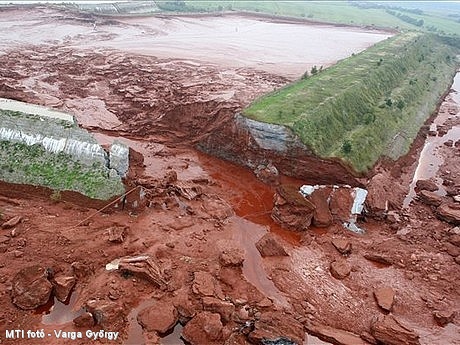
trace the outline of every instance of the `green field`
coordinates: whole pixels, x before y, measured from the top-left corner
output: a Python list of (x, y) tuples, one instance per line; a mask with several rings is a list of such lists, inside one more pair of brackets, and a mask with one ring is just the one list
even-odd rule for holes
[(339, 157), (346, 161), (357, 171), (364, 172), (371, 168), (382, 154), (395, 159), (406, 153), (424, 121), (434, 109), (439, 98), (448, 88), (455, 72), (456, 60), (456, 52), (453, 48), (442, 43), (433, 35), (414, 32), (407, 32), (393, 37), (381, 42), (361, 53), (344, 60), (333, 66), (285, 87), (259, 99), (242, 112), (245, 116), (260, 121), (285, 125), (292, 129), (313, 152), (322, 157)]
[[(264, 13), (273, 15), (299, 17), (314, 21), (343, 24), (410, 30), (433, 31), (449, 35), (458, 35), (460, 31), (460, 6), (451, 5), (447, 9), (437, 8), (435, 4), (430, 7), (425, 5), (426, 9), (416, 14), (399, 6), (410, 6), (404, 4), (396, 7), (391, 4), (383, 6), (372, 3), (365, 3), (361, 6), (344, 1), (340, 2), (317, 1), (313, 2), (305, 1), (202, 1), (187, 0), (189, 1), (158, 1), (157, 4), (162, 10), (180, 12), (203, 12), (246, 11)], [(424, 23), (422, 26), (413, 25), (386, 11), (391, 10), (418, 20), (422, 19)]]

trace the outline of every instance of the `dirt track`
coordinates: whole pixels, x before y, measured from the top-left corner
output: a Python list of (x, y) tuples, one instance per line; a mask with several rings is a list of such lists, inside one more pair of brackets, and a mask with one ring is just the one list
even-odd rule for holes
[[(154, 344), (159, 338), (153, 330), (142, 332), (136, 313), (160, 300), (156, 307), (163, 314), (173, 305), (183, 324), (204, 309), (220, 315), (221, 324), (205, 313), (201, 324), (186, 327), (194, 343), (243, 344), (280, 334), (301, 340), (306, 330), (324, 334), (324, 324), (356, 334), (368, 333), (373, 319), (384, 314), (373, 297), (375, 289), (388, 284), (396, 294), (392, 315), (420, 335), (421, 344), (460, 344), (458, 316), (443, 328), (433, 320), (433, 311), (459, 311), (459, 245), (449, 231), (454, 227), (435, 218), (430, 206), (414, 200), (409, 209), (397, 211), (398, 219), (377, 221), (369, 218), (364, 225), (367, 231), (362, 237), (345, 230), (338, 223), (326, 229), (314, 228), (301, 234), (285, 230), (272, 221), (269, 214), (273, 205), (274, 188), (257, 180), (251, 171), (197, 152), (192, 147), (211, 132), (223, 127), (236, 111), (258, 96), (290, 81), (291, 71), (279, 74), (251, 64), (248, 69), (220, 61), (138, 55), (113, 49), (118, 45), (87, 49), (101, 42), (125, 41), (126, 36), (114, 36), (122, 29), (125, 34), (147, 32), (145, 26), (99, 22), (95, 34), (90, 18), (68, 19), (69, 15), (44, 9), (37, 12), (0, 11), (3, 38), (0, 58), (0, 95), (54, 107), (75, 113), (81, 125), (93, 131), (103, 144), (115, 138), (124, 141), (144, 157), (134, 160), (129, 185), (146, 187), (150, 207), (136, 213), (132, 209), (96, 215), (77, 227), (73, 227), (95, 211), (80, 203), (55, 202), (45, 197), (23, 194), (12, 198), (7, 189), (12, 187), (1, 185), (0, 209), (5, 219), (22, 216), (21, 224), (2, 231), (0, 268), (0, 338), (2, 344), (42, 343), (44, 341), (4, 340), (5, 329), (79, 330), (71, 322), (50, 321), (39, 313), (18, 310), (11, 302), (12, 277), (21, 269), (34, 264), (52, 268), (55, 274), (75, 274), (78, 278), (69, 309), (58, 303), (50, 320), (71, 314), (71, 308), (78, 310), (91, 299), (97, 299), (105, 318), (101, 327), (107, 331), (119, 331), (126, 344), (139, 344), (144, 338)], [(104, 270), (107, 263), (124, 256), (149, 254), (161, 269), (162, 277), (169, 282), (165, 289), (136, 275), (122, 275)], [(391, 186), (388, 195), (379, 196), (402, 204), (422, 147), (414, 150), (413, 164), (402, 167), (380, 168), (381, 183)], [(448, 180), (451, 188), (460, 186), (458, 146), (443, 146), (437, 154), (446, 157), (440, 171), (434, 173), (441, 181)], [(328, 270), (331, 262), (343, 257), (331, 243), (332, 239), (344, 239), (352, 244), (352, 253), (346, 259), (352, 266), (350, 275), (343, 280), (333, 278)], [(254, 243), (269, 231), (290, 256), (262, 258)], [(450, 113), (450, 127), (458, 126), (458, 107), (451, 98), (440, 111)], [(109, 228), (126, 227), (123, 243), (109, 243)], [(87, 340), (46, 339), (48, 344), (85, 344)], [(199, 197), (188, 200), (180, 190), (199, 191)], [(11, 21), (29, 21), (24, 27), (11, 30)], [(199, 326), (206, 324), (216, 328), (205, 336)], [(282, 182), (300, 185), (305, 182), (282, 177)], [(61, 35), (51, 34), (50, 28), (59, 24)], [(171, 26), (188, 20), (171, 19)], [(310, 335), (308, 344), (321, 344)], [(178, 334), (171, 344), (179, 344)], [(16, 42), (29, 36), (29, 42)]]

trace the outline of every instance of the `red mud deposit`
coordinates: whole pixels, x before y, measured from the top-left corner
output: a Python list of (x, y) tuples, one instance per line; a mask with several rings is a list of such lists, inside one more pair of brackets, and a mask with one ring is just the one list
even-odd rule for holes
[[(205, 19), (156, 19), (160, 23), (171, 23), (163, 31), (176, 33), (177, 43), (156, 56), (153, 50), (142, 55), (128, 44), (138, 36), (143, 43), (148, 35), (162, 37), (148, 18), (109, 20), (95, 17), (77, 16), (43, 8), (36, 10), (0, 11), (1, 34), (0, 77), (0, 96), (61, 108), (74, 113), (82, 126), (91, 130), (103, 145), (118, 139), (131, 146), (131, 166), (126, 183), (131, 188), (143, 186), (146, 208), (111, 208), (104, 212), (96, 212), (102, 206), (64, 192), (62, 200), (51, 200), (48, 190), (27, 186), (13, 190), (10, 185), (0, 184), (0, 338), (2, 344), (44, 344), (42, 339), (5, 339), (7, 329), (44, 330), (47, 344), (182, 344), (181, 336), (193, 344), (261, 344), (263, 340), (289, 339), (298, 344), (375, 344), (377, 340), (397, 344), (460, 344), (459, 295), (460, 229), (438, 217), (440, 210), (415, 198), (406, 210), (400, 208), (412, 180), (422, 145), (413, 148), (404, 165), (401, 160), (389, 168), (379, 166), (370, 182), (371, 199), (383, 209), (380, 220), (367, 214), (359, 224), (366, 232), (360, 236), (344, 229), (338, 220), (325, 227), (292, 232), (275, 223), (271, 217), (277, 185), (294, 185), (354, 181), (344, 167), (328, 168), (313, 158), (306, 163), (319, 179), (306, 178), (291, 168), (294, 179), (259, 168), (259, 175), (273, 184), (261, 183), (249, 169), (195, 151), (195, 144), (233, 145), (224, 134), (236, 130), (233, 115), (254, 98), (288, 82), (287, 78), (257, 63), (248, 68), (205, 59), (188, 60), (172, 55), (179, 43), (189, 39), (198, 46), (202, 44), (196, 33), (212, 31), (224, 18), (212, 19), (208, 25)], [(445, 195), (441, 195), (443, 209), (457, 210), (460, 181), (459, 148), (455, 141), (434, 151), (443, 160), (433, 178), (444, 186)], [(459, 126), (453, 92), (440, 109), (440, 113), (455, 111), (444, 123), (446, 132)], [(117, 340), (88, 340), (86, 331), (120, 332)], [(260, 150), (246, 156), (244, 142), (233, 143), (237, 157), (256, 157)], [(259, 37), (267, 23), (255, 19), (253, 37)], [(19, 300), (39, 309), (25, 311), (12, 303)], [(233, 31), (236, 18), (232, 16), (228, 39), (238, 41)], [(82, 334), (82, 339), (57, 338), (58, 334)], [(48, 304), (57, 296), (69, 296), (68, 304), (59, 302)], [(27, 281), (43, 287), (34, 296)], [(277, 158), (263, 153), (279, 169)], [(211, 142), (214, 133), (221, 132), (219, 141)], [(392, 295), (380, 297), (382, 286)], [(337, 262), (346, 274), (337, 275)], [(91, 26), (97, 20), (97, 31)]]

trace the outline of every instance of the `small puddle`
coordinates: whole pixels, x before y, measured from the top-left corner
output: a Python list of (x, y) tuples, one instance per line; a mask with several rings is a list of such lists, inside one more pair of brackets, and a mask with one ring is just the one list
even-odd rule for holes
[(182, 340), (181, 335), (183, 328), (183, 326), (179, 323), (177, 323), (173, 330), (168, 334), (162, 337), (161, 336), (160, 344), (163, 345), (185, 345), (186, 343)]
[(38, 314), (42, 314), (42, 324), (47, 325), (61, 325), (70, 322), (77, 317), (84, 313), (84, 309), (74, 310), (75, 303), (79, 294), (73, 292), (69, 299), (63, 303), (56, 299), (55, 297), (50, 299), (47, 304), (39, 308), (37, 308), (35, 312)]
[(145, 345), (145, 339), (144, 339), (142, 326), (137, 322), (137, 317), (140, 311), (144, 309), (153, 305), (156, 300), (149, 299), (142, 302), (128, 314), (128, 325), (129, 323), (128, 332), (128, 336), (124, 343), (126, 345)]
[[(444, 162), (444, 159), (438, 155), (438, 151), (447, 141), (451, 140), (454, 142), (460, 138), (460, 126), (455, 126), (442, 136), (429, 136), (426, 138), (424, 146), (420, 154), (417, 167), (415, 171), (413, 179), (410, 185), (410, 190), (403, 203), (403, 208), (408, 208), (410, 204), (416, 196), (415, 188), (417, 180), (424, 179), (431, 179), (435, 181), (439, 189), (436, 193), (441, 196), (446, 195), (446, 191), (442, 183), (442, 179), (435, 177)], [(450, 92), (448, 97), (451, 97), (454, 102), (460, 105), (460, 73), (457, 73), (450, 89), (454, 90)], [(435, 131), (438, 126), (443, 126), (449, 117), (459, 116), (459, 113), (452, 115), (447, 112), (437, 115), (429, 129)], [(452, 101), (444, 101), (450, 103)]]

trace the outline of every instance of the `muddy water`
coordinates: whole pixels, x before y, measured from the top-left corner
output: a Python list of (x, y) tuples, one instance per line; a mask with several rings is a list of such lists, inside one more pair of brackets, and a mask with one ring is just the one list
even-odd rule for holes
[(138, 17), (117, 19), (118, 23), (105, 24), (99, 23), (94, 29), (92, 21), (80, 22), (64, 18), (65, 15), (53, 9), (35, 9), (0, 12), (0, 54), (7, 52), (11, 45), (64, 44), (68, 47), (88, 48), (92, 50), (103, 48), (112, 48), (126, 52), (153, 56), (186, 60), (197, 65), (209, 63), (232, 68), (255, 68), (294, 79), (300, 76), (314, 65), (327, 67), (342, 59), (359, 52), (392, 35), (385, 32), (364, 30), (360, 28), (350, 28), (298, 23), (277, 23), (255, 18), (233, 16), (179, 17)]
[(135, 40), (130, 40), (121, 35), (110, 42), (111, 47), (132, 52), (163, 57), (175, 57), (215, 63), (226, 66), (256, 68), (294, 78), (301, 75), (314, 64), (320, 66), (328, 66), (339, 60), (358, 52), (392, 35), (383, 32), (359, 30), (355, 28), (348, 28), (323, 25), (307, 25), (300, 23), (275, 23), (266, 20), (235, 16), (204, 17), (144, 18), (135, 18), (123, 19), (123, 23), (139, 26), (142, 30)]
[[(410, 185), (410, 190), (403, 203), (403, 208), (407, 208), (416, 195), (415, 188), (416, 182), (421, 179), (433, 179), (437, 184), (439, 189), (437, 193), (442, 196), (446, 194), (445, 188), (442, 184), (442, 179), (437, 176), (439, 169), (445, 161), (438, 153), (439, 149), (449, 140), (455, 141), (460, 138), (460, 126), (455, 126), (442, 136), (429, 136), (427, 137), (423, 148), (419, 158), (417, 167), (415, 171), (413, 179)], [(446, 102), (452, 102), (448, 99), (452, 99), (456, 104), (460, 105), (460, 73), (457, 73), (451, 88), (452, 90), (447, 97)], [(448, 118), (454, 117), (447, 112), (440, 113), (434, 120), (431, 126), (430, 130), (436, 131), (436, 128), (445, 124)], [(457, 112), (456, 117), (460, 116), (460, 112)]]
[(72, 293), (70, 299), (64, 303), (60, 302), (55, 298), (51, 301), (51, 305), (47, 305), (47, 310), (40, 310), (44, 314), (42, 317), (42, 323), (45, 325), (61, 325), (70, 322), (75, 318), (83, 314), (84, 310), (83, 309), (75, 310), (74, 307), (78, 296), (76, 293)]

